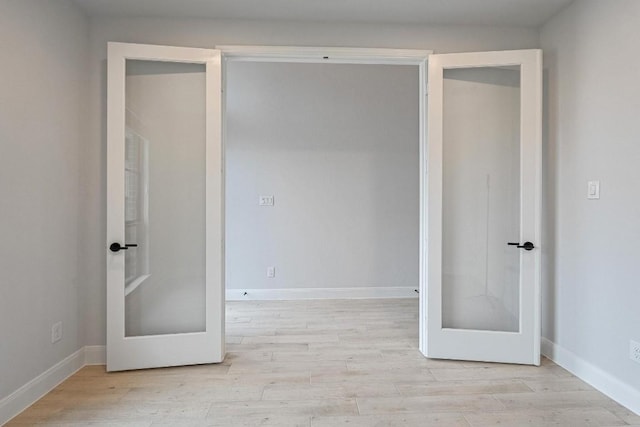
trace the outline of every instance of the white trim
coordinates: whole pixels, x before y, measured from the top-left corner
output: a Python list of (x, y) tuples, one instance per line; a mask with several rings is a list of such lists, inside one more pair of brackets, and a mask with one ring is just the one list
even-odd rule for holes
[(428, 238), (427, 240), (429, 214), (427, 209), (429, 192), (428, 191), (428, 142), (427, 138), (428, 130), (427, 122), (428, 112), (428, 93), (429, 89), (428, 74), (428, 61), (426, 60), (419, 65), (419, 116), (420, 120), (419, 137), (419, 204), (420, 208), (419, 221), (419, 288), (420, 292), (419, 311), (419, 350), (426, 358), (427, 352), (427, 335), (428, 325), (427, 306), (428, 284)]
[(30, 381), (0, 401), (0, 425), (3, 425), (19, 414), (75, 373), (85, 365), (85, 349), (81, 348)]
[(106, 365), (106, 345), (96, 345), (94, 346), (84, 346), (84, 366), (99, 365)]
[(388, 298), (417, 298), (418, 294), (415, 287), (358, 287), (354, 288), (305, 288), (273, 289), (226, 289), (226, 295), (227, 301), (256, 300), (302, 300), (325, 299), (365, 299)]
[(222, 45), (215, 48), (221, 50), (225, 59), (238, 61), (275, 62), (329, 63), (372, 64), (392, 64), (419, 65), (426, 60), (433, 51), (429, 50), (376, 48), (314, 47), (280, 46), (258, 46)]
[(640, 390), (634, 388), (630, 385), (624, 382), (585, 360), (568, 350), (546, 338), (542, 338), (541, 341), (543, 355), (609, 397), (640, 416)]

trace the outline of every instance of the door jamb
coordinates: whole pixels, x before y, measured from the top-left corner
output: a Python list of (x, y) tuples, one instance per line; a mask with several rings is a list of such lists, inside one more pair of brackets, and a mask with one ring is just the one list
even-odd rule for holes
[(433, 51), (427, 50), (377, 48), (313, 47), (281, 46), (250, 46), (222, 45), (214, 47), (222, 52), (222, 72), (223, 102), (222, 113), (223, 117), (222, 146), (225, 147), (226, 134), (224, 128), (224, 117), (226, 109), (226, 65), (228, 61), (310, 63), (385, 65), (415, 65), (419, 67), (419, 194), (420, 201), (419, 250), (419, 350), (426, 356), (427, 310), (427, 227), (428, 221), (426, 208), (428, 204), (427, 167), (427, 103), (428, 87), (427, 82), (428, 60)]

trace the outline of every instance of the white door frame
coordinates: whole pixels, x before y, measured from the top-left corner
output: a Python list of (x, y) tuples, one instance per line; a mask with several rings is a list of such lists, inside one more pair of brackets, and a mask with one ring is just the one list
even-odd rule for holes
[[(427, 50), (377, 48), (308, 47), (278, 46), (247, 46), (223, 45), (215, 47), (222, 52), (222, 68), (223, 88), (226, 88), (226, 62), (231, 61), (308, 63), (354, 64), (373, 65), (414, 65), (419, 67), (419, 177), (420, 216), (419, 247), (419, 350), (426, 356), (427, 306), (427, 210), (427, 142), (426, 138), (427, 124), (427, 72), (428, 60), (433, 51)], [(225, 110), (225, 96), (223, 93), (223, 117)], [(225, 133), (223, 124), (223, 148), (225, 145)]]

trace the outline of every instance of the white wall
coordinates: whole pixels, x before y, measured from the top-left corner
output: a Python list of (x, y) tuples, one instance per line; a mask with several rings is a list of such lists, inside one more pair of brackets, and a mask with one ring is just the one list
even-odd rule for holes
[[(86, 105), (89, 22), (70, 1), (4, 0), (0, 2), (0, 83), (0, 280), (0, 400), (84, 345), (78, 304), (79, 286), (78, 267), (81, 239), (78, 225), (80, 218), (80, 168), (82, 145), (86, 143)], [(64, 334), (61, 342), (50, 344), (51, 324), (63, 321)]]
[[(640, 73), (640, 2), (633, 0), (585, 0), (575, 2), (543, 27), (541, 34), (548, 79), (548, 134), (545, 148), (546, 234), (543, 335), (559, 346), (640, 393), (640, 365), (629, 360), (629, 339), (640, 342), (640, 95), (638, 80)], [(586, 200), (587, 180), (601, 180), (601, 200)]]
[(534, 29), (460, 26), (436, 26), (368, 24), (341, 24), (181, 19), (105, 19), (92, 19), (91, 32), (91, 86), (90, 91), (91, 137), (88, 142), (83, 171), (83, 182), (87, 190), (83, 212), (82, 232), (86, 239), (86, 247), (82, 255), (83, 272), (82, 280), (87, 283), (86, 291), (81, 294), (84, 310), (84, 318), (87, 325), (86, 345), (104, 345), (106, 308), (105, 297), (105, 158), (106, 136), (106, 45), (109, 41), (165, 44), (182, 46), (211, 47), (222, 44), (247, 44), (270, 45), (381, 47), (416, 48), (431, 49), (441, 52), (514, 49), (538, 47), (538, 31)]
[[(418, 287), (419, 219), (419, 76), (418, 66), (265, 63), (259, 62), (232, 62), (227, 66), (226, 139), (226, 276), (228, 289), (376, 287)], [(258, 206), (259, 195), (275, 195), (274, 207)], [(266, 266), (276, 266), (276, 278), (266, 278)]]

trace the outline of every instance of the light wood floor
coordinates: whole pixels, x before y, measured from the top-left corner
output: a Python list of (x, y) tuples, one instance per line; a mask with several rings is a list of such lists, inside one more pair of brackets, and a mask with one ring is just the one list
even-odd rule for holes
[(8, 425), (93, 426), (439, 426), (533, 425), (538, 426), (612, 426), (640, 424), (640, 419), (548, 360), (540, 367), (429, 360), (422, 358), (417, 349), (417, 299), (405, 300), (349, 300), (229, 303), (227, 316), (228, 354), (223, 364), (105, 374), (103, 367), (85, 367), (14, 420)]

